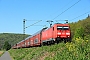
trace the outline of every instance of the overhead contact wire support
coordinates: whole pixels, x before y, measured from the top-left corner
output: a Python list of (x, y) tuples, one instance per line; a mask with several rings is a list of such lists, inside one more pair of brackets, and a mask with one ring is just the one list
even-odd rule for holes
[(62, 12), (54, 18), (53, 19), (53, 20), (60, 16), (61, 15), (68, 10), (81, 1), (82, 0), (78, 0), (78, 1), (68, 8)]

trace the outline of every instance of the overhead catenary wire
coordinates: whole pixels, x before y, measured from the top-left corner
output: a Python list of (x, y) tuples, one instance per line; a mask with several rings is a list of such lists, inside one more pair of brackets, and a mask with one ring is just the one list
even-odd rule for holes
[(81, 1), (82, 0), (78, 0), (78, 1), (68, 8), (62, 12), (54, 18), (52, 20), (56, 19), (58, 17), (64, 13), (75, 5)]
[(46, 27), (46, 25), (32, 25), (35, 26), (41, 26)]
[[(57, 16), (53, 19), (52, 20), (56, 19), (56, 18), (64, 13), (75, 5), (81, 1), (82, 0), (78, 0), (78, 1), (68, 8), (62, 12)], [(37, 23), (39, 22), (37, 22), (31, 25), (26, 27), (27, 28), (36, 24)], [(72, 0), (67, 4), (66, 3), (66, 7), (70, 2), (74, 1)], [(25, 20), (28, 21), (37, 21), (35, 20)]]
[[(56, 18), (65, 12), (75, 5), (79, 2), (82, 0), (80, 0), (78, 1), (71, 6), (67, 9), (62, 12), (61, 13), (61, 14), (60, 14), (53, 19), (52, 20), (56, 19)], [(61, 8), (63, 8), (72, 2), (74, 0), (72, 0), (63, 7)], [(36, 20), (25, 20), (28, 21), (38, 21)], [(29, 25), (32, 26), (36, 24), (31, 24), (33, 25)], [(28, 27), (29, 27), (29, 26), (28, 25)], [(27, 28), (27, 27), (26, 26), (26, 28)]]
[(89, 10), (88, 12), (86, 12), (70, 20), (69, 21), (75, 20), (76, 19), (90, 12)]
[(26, 27), (27, 28), (36, 24), (42, 21), (43, 20), (40, 20), (36, 22), (31, 25)]
[(58, 24), (59, 22), (60, 21), (69, 21), (66, 19), (62, 20), (55, 20)]
[(48, 16), (47, 18), (51, 16), (59, 11), (67, 6), (73, 1), (75, 0), (70, 0), (69, 2), (62, 7), (57, 11)]

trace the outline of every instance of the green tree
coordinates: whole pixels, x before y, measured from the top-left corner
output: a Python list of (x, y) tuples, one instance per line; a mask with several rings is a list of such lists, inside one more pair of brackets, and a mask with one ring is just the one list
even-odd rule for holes
[(82, 37), (80, 38), (84, 39), (84, 28), (80, 27), (81, 28), (76, 29), (74, 37), (75, 38)]
[(8, 42), (9, 41), (6, 41), (3, 48), (7, 51), (8, 50), (12, 47), (11, 46)]

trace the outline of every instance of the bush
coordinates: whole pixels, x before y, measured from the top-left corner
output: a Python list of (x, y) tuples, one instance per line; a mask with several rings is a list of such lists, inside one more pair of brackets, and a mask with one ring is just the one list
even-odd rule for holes
[(6, 41), (3, 47), (6, 51), (10, 49), (11, 47), (11, 45), (7, 42), (9, 41)]

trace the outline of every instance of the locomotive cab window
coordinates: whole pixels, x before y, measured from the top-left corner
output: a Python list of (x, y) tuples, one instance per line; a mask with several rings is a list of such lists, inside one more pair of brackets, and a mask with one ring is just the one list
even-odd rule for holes
[(67, 26), (57, 26), (57, 30), (69, 30), (69, 27)]
[(64, 30), (69, 30), (69, 27), (68, 26), (64, 26), (63, 29)]
[(57, 26), (57, 30), (62, 30), (63, 27), (61, 26)]

